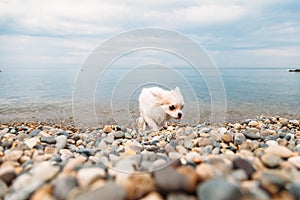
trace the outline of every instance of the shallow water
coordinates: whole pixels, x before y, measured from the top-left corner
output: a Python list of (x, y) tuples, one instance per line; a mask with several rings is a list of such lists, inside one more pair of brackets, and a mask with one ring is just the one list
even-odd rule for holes
[[(145, 80), (155, 80), (151, 85), (159, 85), (159, 78), (163, 77), (163, 86), (172, 88), (179, 85), (186, 101), (186, 105), (184, 111), (185, 116), (182, 122), (193, 124), (210, 120), (211, 110), (211, 91), (209, 91), (204, 77), (196, 73), (194, 69), (186, 67), (180, 67), (175, 70), (163, 69), (158, 73), (162, 76), (157, 76), (158, 71), (150, 68), (141, 69), (128, 73), (128, 68), (113, 68), (107, 71), (99, 81), (95, 91), (95, 113), (100, 123), (134, 123), (135, 119), (138, 115), (138, 105), (137, 98), (142, 87), (147, 85), (136, 85), (136, 81), (141, 82)], [(0, 122), (56, 120), (60, 121), (71, 122), (72, 114), (72, 100), (73, 88), (78, 69), (74, 68), (64, 69), (55, 68), (49, 69), (42, 68), (38, 69), (15, 69), (5, 68), (0, 74)], [(224, 68), (219, 71), (224, 84), (226, 99), (226, 121), (237, 121), (240, 119), (251, 118), (261, 114), (270, 115), (274, 115), (289, 116), (293, 118), (299, 118), (300, 112), (300, 73), (291, 73), (284, 69), (248, 68)], [(126, 90), (132, 88), (129, 94)]]

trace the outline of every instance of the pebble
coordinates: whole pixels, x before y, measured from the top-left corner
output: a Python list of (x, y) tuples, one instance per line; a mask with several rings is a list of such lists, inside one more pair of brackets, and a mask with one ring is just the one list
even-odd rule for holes
[(272, 195), (276, 195), (280, 193), (285, 187), (288, 182), (288, 178), (283, 173), (275, 171), (264, 171), (257, 174), (257, 179), (259, 180), (261, 187), (271, 194)]
[(183, 182), (184, 178), (183, 176), (174, 169), (170, 167), (168, 167), (155, 171), (154, 172), (154, 179), (156, 184), (159, 189), (165, 192), (167, 192), (179, 190), (184, 186), (185, 182)]
[(16, 161), (21, 158), (22, 154), (23, 156), (23, 151), (21, 150), (11, 150), (7, 152), (3, 158), (3, 161)]
[(243, 144), (243, 143), (246, 139), (247, 138), (243, 135), (245, 134), (240, 133), (236, 133), (234, 137), (234, 145), (239, 145)]
[(295, 157), (290, 157), (288, 160), (288, 162), (292, 163), (292, 164), (300, 170), (300, 156), (293, 156)]
[(252, 174), (256, 171), (255, 169), (250, 162), (244, 159), (240, 158), (237, 158), (233, 160), (233, 169), (242, 169), (247, 175), (249, 180), (251, 178)]
[(63, 135), (58, 135), (60, 136), (55, 137), (56, 142), (55, 147), (56, 148), (59, 150), (65, 148), (65, 147), (67, 143), (67, 136)]
[(94, 200), (96, 196), (97, 197), (101, 197), (101, 199), (112, 199), (118, 200), (125, 199), (126, 195), (126, 190), (122, 187), (114, 183), (110, 182), (108, 183), (107, 183), (103, 186), (93, 190), (89, 190), (83, 191), (77, 195), (73, 198), (71, 199), (78, 200)]
[(194, 143), (190, 140), (188, 140), (184, 142), (184, 147), (189, 150), (190, 150), (194, 147)]
[(8, 191), (8, 187), (6, 183), (0, 179), (0, 198), (4, 196)]
[(56, 143), (56, 139), (53, 137), (46, 137), (44, 136), (40, 138), (40, 141), (48, 144), (55, 144)]
[(32, 149), (33, 147), (37, 145), (40, 141), (39, 139), (34, 137), (34, 138), (27, 139), (24, 143), (28, 146), (28, 148)]
[(12, 181), (17, 175), (15, 172), (15, 170), (13, 166), (7, 165), (9, 166), (3, 166), (3, 164), (0, 168), (0, 180), (4, 181), (7, 185), (11, 185), (10, 184)]
[(298, 182), (293, 182), (290, 186), (289, 188), (289, 192), (293, 195), (294, 199), (300, 199), (300, 183)]
[(247, 130), (244, 132), (243, 133), (246, 137), (247, 138), (254, 140), (261, 139), (262, 138), (259, 134), (249, 130)]
[(280, 146), (270, 146), (265, 149), (265, 153), (272, 153), (281, 157), (282, 158), (287, 158), (291, 156), (292, 156), (292, 151), (287, 148), (288, 147)]
[(106, 176), (105, 170), (103, 168), (87, 167), (88, 168), (83, 168), (78, 171), (77, 176), (77, 181), (79, 184), (79, 186), (84, 187), (88, 186), (94, 181), (101, 178), (105, 178)]
[(299, 120), (281, 119), (277, 116), (271, 117), (260, 116), (255, 119), (248, 119), (240, 123), (229, 123), (222, 126), (218, 125), (201, 124), (194, 127), (183, 125), (176, 126), (171, 124), (165, 129), (156, 132), (138, 133), (135, 129), (117, 125), (107, 125), (100, 128), (85, 130), (79, 130), (69, 127), (58, 128), (50, 126), (29, 124), (17, 125), (0, 125), (0, 199), (59, 199), (94, 199), (94, 195), (106, 199), (211, 199), (299, 199), (300, 165), (300, 133)]
[(122, 131), (116, 131), (118, 132), (114, 132), (114, 134), (113, 134), (116, 139), (119, 139), (124, 137), (125, 135), (126, 134)]
[(275, 168), (279, 166), (282, 161), (283, 163), (283, 161), (280, 156), (277, 155), (272, 153), (267, 153), (263, 155), (262, 155), (261, 159), (263, 163), (266, 166), (270, 168)]
[(242, 192), (240, 188), (222, 179), (215, 179), (207, 181), (204, 183), (199, 185), (197, 189), (197, 193), (198, 199), (213, 200), (217, 200), (215, 199), (222, 200), (229, 200), (231, 199), (238, 200), (242, 199)]
[(126, 189), (127, 193), (127, 199), (139, 199), (149, 193), (155, 191), (155, 185), (150, 173), (140, 173), (138, 174), (131, 174), (123, 183), (122, 181), (122, 186)]

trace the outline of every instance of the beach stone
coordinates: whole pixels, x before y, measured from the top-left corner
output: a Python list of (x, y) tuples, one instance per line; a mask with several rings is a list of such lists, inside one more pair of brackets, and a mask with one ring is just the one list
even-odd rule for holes
[(48, 184), (44, 185), (40, 188), (39, 188), (31, 195), (30, 200), (42, 200), (40, 199), (47, 200), (54, 200), (56, 199), (52, 196), (51, 191), (52, 193), (52, 186)]
[(257, 200), (270, 200), (270, 196), (266, 191), (259, 187), (259, 185), (257, 181), (245, 181), (241, 183), (241, 187), (242, 187), (246, 197), (246, 200), (248, 196), (250, 199)]
[(296, 200), (300, 199), (300, 182), (295, 182), (291, 183), (291, 184), (288, 190), (290, 193), (291, 194), (293, 195), (294, 199), (298, 199)]
[(282, 146), (278, 146), (280, 145), (276, 146), (270, 146), (265, 149), (265, 153), (272, 153), (281, 157), (282, 158), (287, 158), (292, 156), (292, 151), (286, 147)]
[(284, 173), (280, 172), (272, 171), (262, 171), (257, 174), (257, 179), (259, 180), (260, 184), (261, 187), (272, 195), (276, 195), (280, 193), (285, 187), (286, 185), (289, 181), (288, 177), (286, 177)]
[(29, 199), (30, 195), (44, 184), (44, 182), (40, 180), (36, 180), (32, 181), (32, 180), (28, 182), (27, 183), (23, 188), (20, 188), (20, 189), (6, 194), (4, 197), (5, 200), (18, 200)]
[(41, 141), (37, 138), (31, 138), (29, 139), (28, 139), (24, 142), (28, 147), (29, 148), (31, 149), (39, 143)]
[(139, 200), (164, 200), (164, 199), (159, 193), (155, 192), (151, 192), (144, 197)]
[(118, 131), (113, 133), (115, 138), (118, 139), (123, 138), (125, 135), (126, 134), (122, 131)]
[(38, 180), (47, 181), (57, 175), (60, 170), (60, 167), (52, 165), (51, 163), (47, 161), (44, 161), (39, 163), (35, 165), (34, 165), (31, 171), (33, 178), (37, 179)]
[(273, 140), (270, 140), (266, 141), (266, 144), (269, 146), (275, 146), (279, 145), (277, 141)]
[(79, 170), (77, 174), (77, 180), (79, 184), (81, 187), (85, 187), (89, 185), (94, 181), (97, 179), (105, 178), (106, 174), (105, 170), (101, 168), (91, 167), (87, 167)]
[(60, 136), (55, 137), (56, 142), (55, 147), (56, 148), (59, 150), (65, 148), (65, 147), (67, 143), (67, 136), (63, 135), (58, 135)]
[(252, 131), (248, 130), (247, 130), (244, 132), (243, 133), (247, 139), (248, 138), (254, 140), (261, 139), (262, 137), (258, 134)]
[(75, 176), (65, 175), (56, 179), (54, 183), (53, 193), (55, 197), (59, 200), (62, 200), (67, 199), (68, 196), (71, 191), (78, 186)]
[(40, 132), (42, 130), (38, 129), (35, 129), (28, 134), (32, 137), (33, 137), (37, 136)]
[(155, 190), (155, 185), (150, 173), (142, 173), (140, 174), (131, 174), (123, 183), (122, 181), (122, 186), (126, 189), (127, 193), (127, 198), (130, 199), (139, 199), (145, 195), (150, 192), (154, 192)]
[(255, 127), (256, 127), (260, 124), (256, 121), (252, 120), (248, 123), (248, 126)]
[(94, 200), (96, 196), (96, 198), (101, 197), (101, 199), (105, 199), (109, 200), (109, 199), (113, 200), (117, 200), (126, 199), (126, 190), (122, 187), (113, 182), (109, 182), (104, 185), (104, 186), (97, 188), (93, 190), (87, 190), (80, 193), (72, 199), (77, 200)]
[(203, 138), (199, 140), (198, 145), (199, 147), (211, 145), (212, 147), (214, 145), (214, 141), (210, 138)]
[(191, 150), (194, 146), (194, 145), (193, 141), (189, 140), (186, 140), (184, 143), (184, 147), (187, 149)]
[(51, 144), (55, 144), (56, 143), (56, 139), (55, 138), (50, 136), (48, 137), (43, 136), (43, 137), (40, 138), (40, 141), (44, 143)]
[(95, 151), (93, 149), (89, 148), (81, 148), (79, 149), (75, 152), (82, 154), (84, 154), (88, 156), (91, 156), (95, 154)]
[(249, 140), (247, 140), (241, 144), (239, 149), (242, 150), (254, 151), (256, 148), (255, 143), (254, 145), (253, 141)]
[(183, 189), (188, 192), (192, 192), (196, 191), (197, 184), (199, 179), (197, 172), (191, 167), (187, 166), (181, 166), (176, 169), (178, 173), (182, 175), (185, 178), (182, 181), (186, 183), (183, 185)]
[(184, 177), (175, 170), (175, 169), (171, 167), (167, 167), (153, 172), (154, 176), (155, 182), (158, 188), (163, 191), (167, 192), (179, 190), (184, 186), (185, 182), (185, 177)]
[(10, 184), (15, 177), (17, 176), (15, 172), (15, 168), (14, 167), (10, 165), (4, 166), (2, 165), (0, 168), (0, 180), (4, 181), (7, 185), (11, 185)]
[(261, 158), (261, 159), (264, 165), (270, 168), (274, 168), (279, 166), (282, 161), (283, 163), (283, 161), (280, 156), (277, 155), (272, 153), (268, 153), (264, 154)]
[(126, 132), (125, 133), (125, 138), (128, 139), (132, 139), (132, 135), (130, 133)]
[(234, 199), (235, 200), (239, 200), (243, 198), (240, 188), (222, 179), (213, 179), (215, 180), (210, 180), (203, 183), (204, 184), (199, 184), (197, 191), (197, 192), (198, 199), (213, 200), (217, 200), (215, 199), (222, 200), (230, 200)]
[(247, 174), (248, 178), (251, 178), (252, 174), (256, 171), (255, 169), (250, 162), (244, 159), (240, 158), (237, 158), (233, 160), (233, 169), (241, 169)]
[(136, 140), (135, 140), (131, 143), (130, 147), (132, 150), (138, 153), (142, 152), (144, 148), (143, 145)]
[(172, 193), (168, 194), (166, 200), (191, 200), (192, 198), (188, 195), (184, 193), (180, 193), (176, 192), (177, 193)]
[(7, 152), (3, 158), (3, 161), (16, 161), (20, 159), (23, 154), (23, 151), (21, 150), (12, 150), (8, 151), (5, 152)]
[(234, 137), (234, 145), (241, 145), (246, 139), (247, 138), (243, 135), (245, 134), (240, 133), (236, 133)]
[(4, 196), (8, 191), (8, 187), (5, 182), (0, 179), (0, 198)]
[(29, 182), (31, 181), (33, 177), (29, 174), (27, 173), (23, 173), (25, 174), (22, 174), (16, 178), (12, 184), (12, 189), (16, 191), (21, 189), (25, 187), (28, 183)]
[(52, 154), (50, 155), (54, 154), (57, 154), (58, 153), (58, 149), (51, 146), (46, 146), (44, 152), (46, 154)]
[(228, 143), (233, 141), (233, 135), (231, 134), (224, 134), (222, 137), (223, 141)]
[(64, 166), (63, 171), (65, 173), (69, 173), (73, 172), (76, 168), (82, 166), (82, 164), (86, 161), (86, 157), (82, 156), (78, 157), (72, 159), (69, 159), (66, 165)]
[(2, 129), (0, 133), (0, 135), (4, 135), (9, 132), (10, 129), (6, 127), (7, 128)]
[(112, 131), (112, 127), (108, 125), (107, 125), (103, 128), (103, 132), (106, 133), (110, 133)]
[(292, 163), (293, 165), (299, 169), (300, 169), (300, 156), (293, 156), (295, 157), (290, 157), (288, 160), (288, 162)]

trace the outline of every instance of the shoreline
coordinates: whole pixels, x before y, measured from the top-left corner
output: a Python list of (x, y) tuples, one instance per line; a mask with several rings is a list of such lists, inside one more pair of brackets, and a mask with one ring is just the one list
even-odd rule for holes
[(228, 199), (300, 199), (300, 124), (299, 119), (288, 119), (277, 116), (260, 116), (252, 119), (244, 119), (237, 122), (220, 125), (200, 124), (193, 126), (184, 125), (180, 126), (170, 124), (167, 129), (156, 132), (139, 133), (133, 128), (117, 125), (104, 125), (96, 129), (86, 130), (79, 130), (71, 126), (67, 127), (38, 123), (28, 123), (0, 125), (0, 137), (1, 141), (0, 154), (0, 197), (6, 199), (30, 199), (35, 200), (43, 198), (54, 199), (93, 199), (100, 196), (104, 199), (156, 199), (160, 200), (173, 198), (196, 199), (218, 199), (224, 196)]

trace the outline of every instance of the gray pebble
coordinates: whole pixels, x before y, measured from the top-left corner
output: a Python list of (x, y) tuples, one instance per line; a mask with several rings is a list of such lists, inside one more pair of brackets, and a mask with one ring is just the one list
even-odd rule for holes
[(242, 199), (242, 193), (239, 187), (228, 182), (222, 179), (218, 180), (218, 179), (214, 180), (210, 180), (198, 186), (197, 193), (198, 199), (213, 200), (217, 200), (215, 199), (222, 200), (230, 200), (235, 199), (233, 200), (238, 200)]
[(56, 139), (53, 137), (42, 137), (41, 136), (40, 141), (48, 144), (55, 144), (56, 143)]
[(116, 200), (126, 199), (126, 190), (122, 187), (112, 182), (108, 182), (103, 186), (99, 188), (92, 190), (87, 190), (80, 193), (76, 196), (75, 195), (74, 200), (94, 200), (95, 198), (95, 197), (103, 199)]
[(117, 132), (113, 132), (113, 134), (116, 139), (123, 138), (125, 135), (126, 134), (122, 131), (115, 131)]
[(243, 135), (245, 134), (240, 133), (236, 133), (234, 137), (234, 145), (241, 145), (246, 139), (247, 138)]

